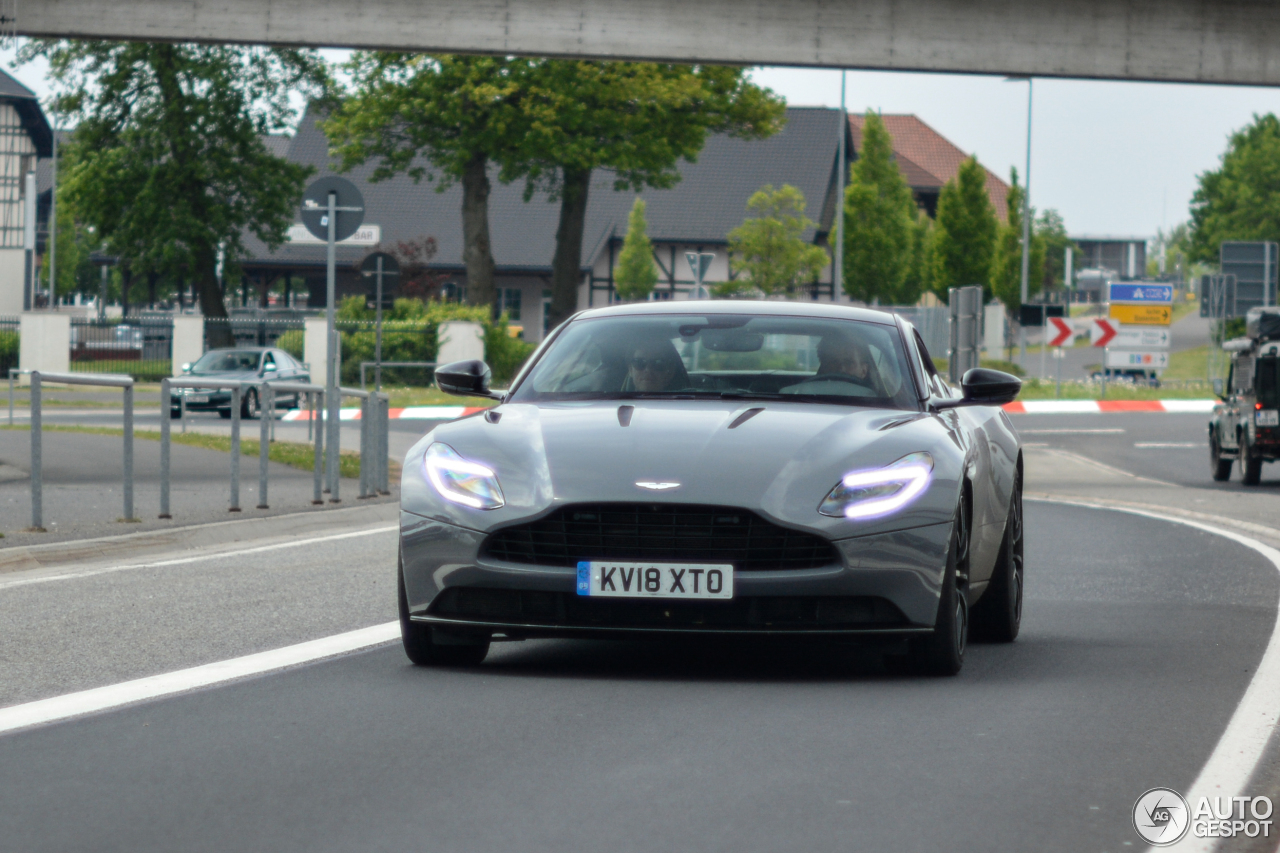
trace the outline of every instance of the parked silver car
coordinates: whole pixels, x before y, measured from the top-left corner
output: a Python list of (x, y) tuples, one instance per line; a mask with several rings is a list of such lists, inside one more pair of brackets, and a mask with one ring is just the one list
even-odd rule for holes
[(489, 391), (489, 368), (476, 360), (438, 368), (436, 381), (448, 392), (494, 396), (500, 406), (438, 427), (410, 449), (403, 466), (399, 598), (404, 649), (417, 664), (478, 664), (494, 639), (672, 634), (861, 636), (898, 645), (922, 670), (951, 674), (960, 669), (970, 628), (994, 640), (1011, 641), (1020, 629), (1023, 576), (1020, 441), (1001, 405), (1017, 396), (1019, 379), (993, 370), (971, 369), (959, 394), (940, 377), (911, 325), (888, 313), (815, 303), (720, 301), (637, 304), (582, 311), (544, 341), (505, 393)]
[[(274, 380), (303, 383), (310, 383), (310, 375), (306, 367), (284, 351), (274, 348), (224, 348), (207, 351), (196, 363), (183, 365), (184, 376), (192, 378), (205, 377), (225, 381), (240, 381), (255, 383)], [(179, 388), (172, 390), (170, 396), (170, 417), (178, 417), (182, 403), (188, 411), (216, 411), (224, 418), (231, 418), (232, 391), (227, 389)], [(240, 410), (242, 418), (257, 418), (260, 412), (261, 404), (257, 389), (249, 386), (242, 394)], [(289, 409), (298, 407), (300, 395), (296, 393), (275, 395), (274, 407)]]

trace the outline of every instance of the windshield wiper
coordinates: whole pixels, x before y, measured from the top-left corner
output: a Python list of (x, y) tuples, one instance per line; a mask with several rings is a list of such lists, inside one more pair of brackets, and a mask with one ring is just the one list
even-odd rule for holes
[(719, 393), (720, 399), (764, 399), (787, 400), (794, 400), (797, 395), (791, 394), (783, 394), (775, 392), (751, 391), (724, 391)]

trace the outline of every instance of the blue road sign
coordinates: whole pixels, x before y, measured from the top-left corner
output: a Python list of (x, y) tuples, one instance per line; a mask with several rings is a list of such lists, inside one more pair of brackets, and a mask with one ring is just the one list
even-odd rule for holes
[(1173, 289), (1171, 285), (1141, 283), (1110, 283), (1109, 288), (1109, 298), (1110, 302), (1135, 303), (1171, 303), (1173, 299)]

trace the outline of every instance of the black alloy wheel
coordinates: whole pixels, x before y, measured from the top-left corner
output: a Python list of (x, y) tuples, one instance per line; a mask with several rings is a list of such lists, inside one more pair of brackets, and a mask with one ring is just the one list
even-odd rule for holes
[(413, 622), (410, 618), (404, 579), (403, 564), (401, 557), (397, 572), (398, 607), (403, 649), (412, 664), (420, 666), (477, 666), (485, 659), (490, 647), (490, 639), (486, 637), (481, 641), (462, 644), (441, 644), (436, 642), (431, 626)]
[(969, 564), (970, 528), (967, 509), (962, 497), (956, 513), (935, 625), (931, 633), (913, 640), (910, 650), (910, 659), (915, 669), (926, 674), (942, 676), (955, 676), (963, 665), (969, 629), (969, 611), (961, 583), (967, 583)]
[(1221, 482), (1230, 480), (1233, 460), (1222, 458), (1220, 445), (1215, 434), (1211, 433), (1209, 443), (1211, 474), (1213, 480)]
[(249, 419), (257, 418), (260, 413), (260, 409), (257, 390), (251, 388), (246, 391), (243, 398), (241, 409), (241, 414), (242, 418)]
[(1013, 642), (1019, 633), (1024, 594), (1024, 533), (1021, 472), (1016, 477), (1000, 553), (989, 584), (981, 599), (971, 609), (971, 629), (973, 637), (992, 642)]

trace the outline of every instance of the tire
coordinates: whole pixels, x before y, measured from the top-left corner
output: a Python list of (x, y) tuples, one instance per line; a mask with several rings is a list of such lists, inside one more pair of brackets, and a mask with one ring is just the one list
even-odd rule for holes
[(1000, 554), (989, 584), (981, 599), (972, 608), (970, 616), (970, 628), (972, 636), (986, 641), (1007, 643), (1015, 640), (1020, 629), (1024, 592), (1024, 533), (1021, 474), (1016, 480)]
[(442, 645), (435, 643), (431, 626), (412, 622), (410, 618), (404, 581), (402, 560), (398, 565), (397, 578), (398, 606), (403, 648), (410, 661), (417, 666), (475, 666), (480, 664), (488, 654), (490, 641), (487, 637), (481, 642), (459, 645)]
[(223, 419), (231, 419), (232, 415), (230, 409), (219, 409), (218, 412), (219, 416)]
[(253, 419), (258, 417), (260, 413), (260, 408), (257, 391), (251, 388), (245, 392), (242, 400), (241, 409), (241, 415), (243, 419)]
[(957, 511), (934, 628), (930, 634), (913, 640), (910, 650), (910, 662), (915, 670), (924, 674), (939, 676), (954, 676), (962, 669), (968, 634), (968, 607), (962, 591), (958, 588), (957, 575), (962, 573), (967, 577), (970, 534), (966, 507), (962, 499)]
[(1243, 481), (1245, 485), (1256, 485), (1260, 484), (1263, 461), (1261, 457), (1255, 456), (1249, 453), (1247, 446), (1242, 444), (1241, 449), (1242, 470), (1243, 474)]
[(171, 408), (170, 413), (170, 419), (177, 419), (181, 418), (182, 412), (180, 408)]
[(1221, 449), (1216, 437), (1211, 434), (1209, 443), (1210, 451), (1210, 461), (1212, 480), (1222, 482), (1230, 479), (1233, 460), (1221, 458)]

